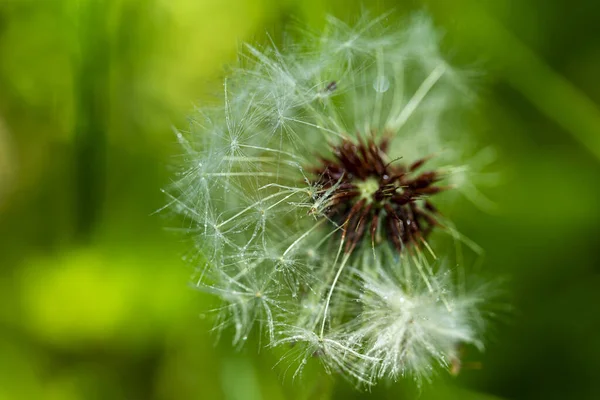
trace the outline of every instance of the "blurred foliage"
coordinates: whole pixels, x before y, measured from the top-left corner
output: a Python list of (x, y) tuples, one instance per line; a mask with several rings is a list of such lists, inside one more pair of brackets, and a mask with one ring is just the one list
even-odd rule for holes
[(177, 153), (171, 126), (185, 127), (185, 115), (219, 89), (224, 64), (234, 62), (241, 40), (266, 41), (266, 31), (278, 42), (290, 20), (318, 27), (328, 11), (348, 21), (365, 11), (377, 13), (394, 7), (399, 14), (425, 7), (446, 32), (445, 47), (459, 65), (473, 63), (486, 74), (478, 78), (481, 98), (470, 124), (484, 145), (492, 144), (500, 153), (497, 169), (504, 173), (504, 183), (488, 193), (498, 204), (495, 214), (483, 213), (466, 202), (451, 210), (460, 229), (487, 250), (483, 270), (491, 276), (504, 276), (515, 312), (494, 326), (486, 354), (467, 354), (467, 360), (483, 362), (482, 370), (465, 369), (456, 380), (446, 376), (420, 393), (421, 399), (532, 399), (600, 399), (600, 339), (600, 282), (598, 256), (600, 229), (600, 80), (600, 3), (592, 0), (378, 1), (371, 2), (267, 0), (0, 0), (0, 313), (0, 399), (226, 399), (407, 398), (417, 393), (410, 383), (382, 384), (369, 394), (353, 392), (346, 384), (321, 375), (315, 367), (302, 382), (291, 383), (269, 350), (257, 353), (255, 345), (236, 353), (224, 337), (216, 346), (210, 319), (203, 314), (212, 300), (187, 288), (189, 269), (180, 259), (186, 245), (164, 230), (170, 223), (153, 214), (166, 201), (158, 189), (167, 184)]

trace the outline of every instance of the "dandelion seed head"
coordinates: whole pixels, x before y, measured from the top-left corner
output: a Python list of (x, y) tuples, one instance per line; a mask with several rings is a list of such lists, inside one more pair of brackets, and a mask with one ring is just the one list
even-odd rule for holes
[(458, 294), (432, 266), (435, 253), (428, 242), (431, 232), (451, 226), (437, 207), (437, 193), (454, 188), (477, 202), (485, 198), (478, 187), (489, 177), (478, 170), (490, 157), (471, 156), (466, 132), (452, 127), (469, 86), (466, 76), (444, 59), (438, 47), (439, 35), (423, 13), (396, 25), (388, 22), (389, 15), (373, 18), (365, 16), (351, 26), (331, 16), (323, 33), (305, 33), (306, 42), (284, 47), (247, 45), (240, 55), (240, 66), (232, 68), (222, 87), (221, 106), (199, 108), (190, 119), (189, 130), (175, 132), (183, 151), (181, 169), (167, 193), (170, 209), (181, 216), (182, 228), (189, 233), (198, 256), (197, 288), (212, 294), (222, 302), (215, 310), (217, 333), (231, 332), (233, 345), (240, 348), (252, 333), (268, 341), (269, 346), (291, 347), (289, 359), (296, 363), (295, 378), (311, 359), (317, 358), (327, 372), (339, 374), (364, 387), (381, 379), (409, 375), (420, 379), (429, 377), (435, 366), (447, 367), (458, 343), (480, 344), (476, 298)]

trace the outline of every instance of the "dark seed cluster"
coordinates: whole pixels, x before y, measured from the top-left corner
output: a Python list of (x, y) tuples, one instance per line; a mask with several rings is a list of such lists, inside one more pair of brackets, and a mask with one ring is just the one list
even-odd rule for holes
[[(356, 142), (346, 140), (332, 148), (333, 158), (321, 158), (321, 165), (313, 170), (317, 178), (320, 196), (328, 195), (327, 217), (341, 226), (342, 239), (345, 243), (345, 252), (351, 252), (365, 235), (370, 235), (372, 244), (378, 243), (386, 238), (399, 252), (409, 244), (418, 246), (438, 223), (436, 219), (437, 210), (426, 197), (440, 192), (448, 188), (436, 185), (440, 178), (439, 172), (433, 171), (417, 172), (429, 158), (422, 158), (409, 165), (405, 165), (396, 160), (388, 161), (386, 154), (389, 144), (389, 139), (383, 139), (377, 142), (372, 138), (365, 140), (359, 136)], [(422, 202), (416, 201), (423, 198)]]

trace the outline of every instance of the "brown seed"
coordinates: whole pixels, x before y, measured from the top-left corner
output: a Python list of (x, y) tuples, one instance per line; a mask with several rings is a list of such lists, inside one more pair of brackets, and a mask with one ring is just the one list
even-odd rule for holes
[[(414, 171), (422, 167), (430, 157), (420, 159), (409, 165), (400, 163), (401, 159), (388, 160), (386, 153), (389, 143), (388, 137), (377, 142), (373, 131), (372, 137), (365, 139), (359, 133), (355, 142), (345, 138), (340, 144), (332, 146), (332, 158), (322, 157), (318, 166), (309, 169), (316, 177), (316, 183), (321, 189), (316, 196), (323, 195), (334, 187), (329, 199), (327, 215), (342, 228), (342, 240), (346, 241), (345, 251), (350, 252), (360, 243), (365, 234), (370, 235), (372, 246), (376, 245), (379, 223), (381, 219), (388, 242), (400, 252), (408, 245), (418, 246), (418, 242), (423, 241), (434, 227), (439, 225), (436, 220), (437, 210), (429, 200), (425, 200), (423, 206), (417, 204), (416, 200), (448, 189), (448, 187), (436, 186), (441, 174), (435, 171), (425, 171), (413, 176)], [(369, 180), (376, 182), (378, 186), (371, 194), (371, 184), (361, 184)]]

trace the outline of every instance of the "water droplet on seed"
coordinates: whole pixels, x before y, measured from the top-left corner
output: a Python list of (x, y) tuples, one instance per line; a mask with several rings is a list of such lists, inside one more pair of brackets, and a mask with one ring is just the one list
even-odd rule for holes
[(373, 85), (373, 87), (377, 92), (382, 93), (386, 92), (389, 89), (390, 83), (386, 76), (379, 76), (374, 80)]

